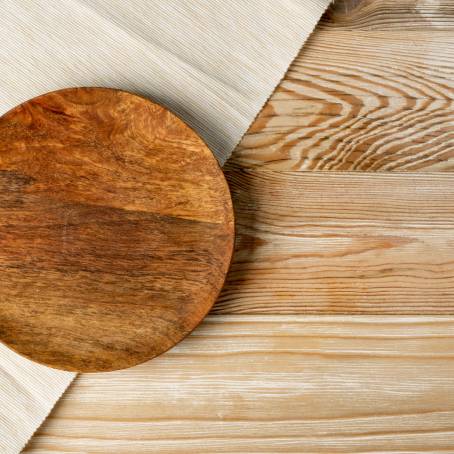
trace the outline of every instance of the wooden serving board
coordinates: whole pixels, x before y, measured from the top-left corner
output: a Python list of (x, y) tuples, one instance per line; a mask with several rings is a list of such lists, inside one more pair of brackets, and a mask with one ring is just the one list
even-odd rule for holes
[(148, 360), (171, 347), (189, 333), (208, 312), (222, 287), (232, 254), (234, 229), (230, 193), (221, 170), (209, 149), (191, 129), (166, 109), (138, 96), (117, 90), (94, 88), (74, 88), (46, 94), (19, 106), (0, 118), (0, 340), (21, 354), (53, 367), (76, 371), (102, 371), (123, 368)]

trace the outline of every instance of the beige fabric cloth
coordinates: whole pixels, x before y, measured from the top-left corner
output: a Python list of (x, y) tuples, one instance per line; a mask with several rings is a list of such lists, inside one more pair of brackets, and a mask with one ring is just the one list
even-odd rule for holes
[[(140, 93), (166, 105), (188, 122), (203, 136), (221, 163), (225, 161), (281, 78), (328, 4), (330, 0), (198, 0), (0, 0), (0, 115), (19, 103), (44, 92), (70, 86), (97, 86), (116, 87)], [(14, 453), (20, 450), (48, 413), (74, 375), (41, 367), (23, 359), (3, 347), (0, 351), (0, 453)]]
[(0, 453), (6, 454), (19, 452), (33, 433), (39, 426), (75, 376), (73, 373), (55, 370), (30, 361), (20, 356), (0, 343)]

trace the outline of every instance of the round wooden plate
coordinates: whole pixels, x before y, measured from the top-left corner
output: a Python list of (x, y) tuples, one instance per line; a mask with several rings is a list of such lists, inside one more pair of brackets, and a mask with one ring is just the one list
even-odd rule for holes
[(222, 172), (208, 147), (186, 124), (164, 108), (137, 95), (117, 90), (98, 88), (71, 88), (43, 95), (20, 105), (0, 118), (0, 340), (17, 352), (35, 361), (64, 370), (89, 372), (121, 369), (146, 361), (166, 351), (193, 330), (208, 312), (220, 292), (231, 260), (234, 235), (233, 212), (229, 190)]

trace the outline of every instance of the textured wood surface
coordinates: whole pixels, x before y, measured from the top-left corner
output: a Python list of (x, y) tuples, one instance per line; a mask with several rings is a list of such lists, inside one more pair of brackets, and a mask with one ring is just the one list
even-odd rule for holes
[[(452, 117), (454, 1), (337, 0), (225, 168), (236, 200), (238, 235), (234, 263), (221, 299), (215, 306), (216, 313), (173, 350), (145, 365), (106, 375), (81, 375), (28, 446), (27, 453), (77, 452), (242, 453), (454, 453), (454, 317), (334, 315), (338, 312), (453, 312), (452, 236), (454, 215), (451, 199), (454, 185), (450, 173), (402, 174), (406, 171), (448, 171), (452, 170), (450, 123)], [(368, 174), (324, 171), (354, 169)], [(267, 315), (235, 315), (234, 312), (261, 312)], [(371, 172), (396, 171), (393, 175)], [(316, 310), (322, 315), (303, 315)]]
[(454, 176), (450, 173), (386, 173), (374, 174), (343, 172), (338, 173), (255, 170), (227, 171), (236, 210), (236, 249), (232, 266), (220, 298), (214, 307), (216, 313), (311, 313), (454, 314)]
[(0, 117), (0, 339), (18, 352), (36, 361), (67, 370), (88, 371), (111, 370), (138, 364), (167, 350), (191, 331), (210, 309), (221, 288), (230, 262), (233, 244), (233, 214), (229, 191), (221, 170), (210, 151), (193, 131), (167, 110), (139, 96), (109, 89), (69, 89), (38, 97)]
[(443, 318), (264, 316), (212, 316), (178, 346), (155, 360), (128, 370), (104, 374), (86, 374), (79, 377), (25, 451), (29, 453), (77, 452), (126, 454), (133, 453), (265, 453), (454, 452), (454, 321)]
[(336, 1), (334, 7), (306, 44), (285, 78), (243, 140), (231, 163), (250, 168), (264, 167), (279, 170), (314, 170), (393, 171), (452, 171), (454, 167), (454, 53), (454, 3), (450, 1), (381, 0), (363, 1)]

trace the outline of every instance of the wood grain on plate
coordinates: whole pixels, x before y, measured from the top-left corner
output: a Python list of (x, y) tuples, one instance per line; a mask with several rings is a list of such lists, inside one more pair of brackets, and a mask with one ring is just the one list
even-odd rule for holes
[(210, 316), (192, 335), (166, 354), (147, 363), (127, 370), (103, 374), (81, 374), (26, 449), (25, 453), (79, 452), (128, 454), (133, 453), (255, 453), (452, 452), (454, 439), (454, 321), (443, 318), (376, 317), (246, 316)]
[(210, 309), (222, 286), (230, 261), (233, 242), (233, 216), (229, 191), (221, 170), (211, 152), (197, 135), (179, 119), (160, 106), (138, 96), (116, 90), (87, 88), (63, 90), (38, 97), (5, 114), (0, 121), (0, 339), (18, 352), (36, 361), (65, 370), (90, 371), (118, 369), (138, 364), (167, 350), (192, 330)]

